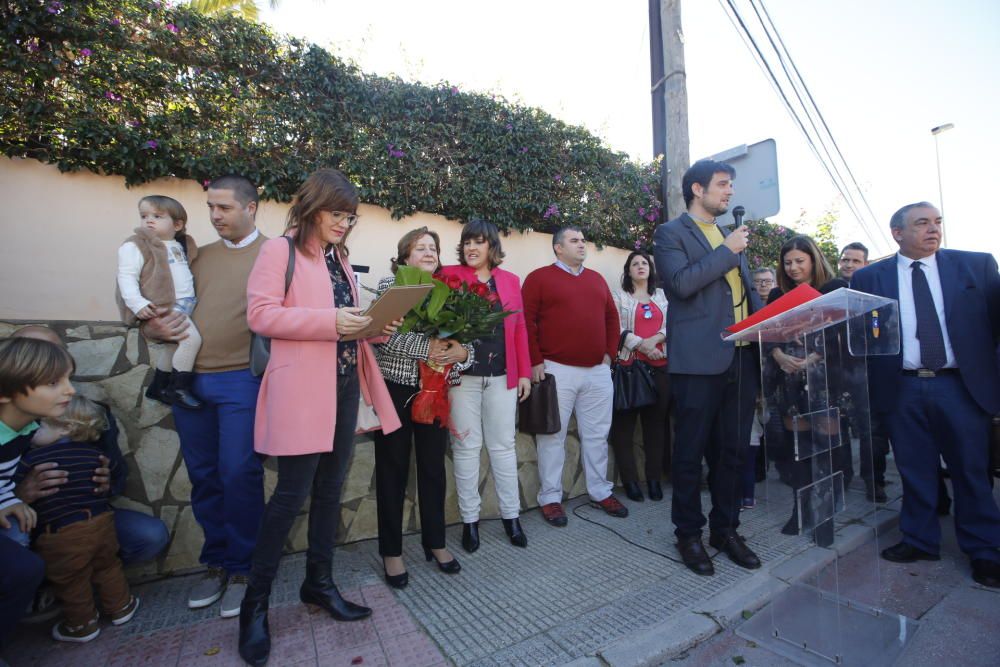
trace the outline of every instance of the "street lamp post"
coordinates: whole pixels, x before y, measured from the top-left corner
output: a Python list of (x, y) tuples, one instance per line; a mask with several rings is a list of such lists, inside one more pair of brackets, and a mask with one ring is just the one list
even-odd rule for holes
[[(944, 209), (943, 194), (939, 148), (938, 137), (943, 132), (953, 129), (954, 123), (946, 123), (932, 128), (931, 132), (934, 137), (935, 145), (936, 166), (939, 190), (939, 204), (942, 217), (944, 219)], [(942, 225), (942, 247), (946, 246), (946, 225)]]

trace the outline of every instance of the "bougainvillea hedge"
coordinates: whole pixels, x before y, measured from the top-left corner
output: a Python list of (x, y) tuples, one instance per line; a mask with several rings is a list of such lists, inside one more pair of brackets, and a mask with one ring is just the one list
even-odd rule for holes
[(594, 242), (624, 247), (647, 246), (660, 213), (657, 163), (637, 164), (584, 129), (566, 124), (541, 111), (486, 94), (463, 92), (448, 84), (423, 85), (366, 74), (318, 46), (273, 34), (267, 27), (232, 16), (205, 17), (184, 7), (149, 0), (0, 0), (0, 149), (6, 156), (35, 158), (66, 171), (82, 170), (123, 176), (130, 185), (168, 176), (203, 181), (224, 173), (242, 173), (259, 184), (264, 198), (286, 202), (311, 170), (330, 165), (345, 171), (360, 188), (363, 201), (388, 208), (396, 219), (419, 210), (461, 220), (482, 216), (505, 230), (552, 230), (561, 224), (577, 223)]

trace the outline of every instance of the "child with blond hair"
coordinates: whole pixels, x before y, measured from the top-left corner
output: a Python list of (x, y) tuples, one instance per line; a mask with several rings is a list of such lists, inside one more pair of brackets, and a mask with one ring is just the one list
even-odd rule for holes
[[(33, 437), (31, 449), (22, 456), (20, 464), (24, 468), (52, 462), (68, 473), (67, 480), (57, 493), (36, 500), (32, 506), (37, 515), (35, 549), (45, 562), (47, 576), (63, 608), (65, 618), (51, 629), (53, 638), (60, 641), (83, 643), (96, 638), (100, 632), (99, 617), (94, 598), (95, 586), (102, 610), (115, 626), (124, 624), (134, 616), (139, 604), (139, 599), (131, 594), (118, 553), (119, 549), (112, 509), (107, 495), (95, 495), (92, 476), (102, 454), (97, 442), (108, 425), (105, 410), (85, 397), (75, 395), (61, 416), (45, 418)], [(122, 465), (110, 464), (112, 479), (123, 474)]]
[(29, 447), (40, 418), (61, 416), (75, 391), (70, 381), (75, 362), (65, 349), (50, 342), (25, 338), (0, 340), (0, 562), (3, 566), (0, 570), (0, 643), (9, 637), (34, 595), (44, 573), (44, 566), (41, 560), (27, 548), (37, 519), (36, 512), (15, 495), (14, 475), (22, 457)]
[(185, 314), (188, 324), (187, 337), (176, 343), (163, 343), (148, 341), (152, 355), (156, 354), (154, 378), (146, 392), (148, 398), (194, 410), (202, 407), (202, 402), (192, 391), (194, 362), (201, 345), (201, 336), (190, 317), (196, 304), (193, 276), (188, 265), (198, 253), (193, 240), (186, 233), (187, 214), (183, 206), (173, 198), (160, 195), (142, 197), (138, 206), (141, 224), (119, 249), (116, 298), (124, 322), (132, 326), (172, 309)]

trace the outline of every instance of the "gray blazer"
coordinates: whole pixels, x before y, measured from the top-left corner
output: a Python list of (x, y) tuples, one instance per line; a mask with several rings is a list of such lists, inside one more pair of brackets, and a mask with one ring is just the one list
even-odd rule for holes
[(723, 245), (713, 250), (690, 216), (685, 212), (678, 217), (658, 226), (653, 237), (655, 269), (670, 303), (670, 316), (667, 322), (667, 355), (670, 373), (702, 375), (713, 375), (725, 372), (732, 362), (735, 346), (722, 340), (723, 330), (735, 322), (731, 291), (724, 275), (731, 269), (740, 267), (744, 292), (749, 302), (749, 312), (753, 313), (762, 306), (759, 296), (754, 290), (744, 255), (733, 253)]

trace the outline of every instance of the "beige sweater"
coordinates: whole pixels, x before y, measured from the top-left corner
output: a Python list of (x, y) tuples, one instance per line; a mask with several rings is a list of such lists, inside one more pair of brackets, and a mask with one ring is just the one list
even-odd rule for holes
[(243, 369), (249, 367), (250, 332), (247, 321), (247, 282), (261, 246), (267, 239), (261, 235), (246, 247), (235, 249), (228, 247), (220, 240), (199, 249), (198, 258), (192, 265), (198, 302), (192, 318), (204, 340), (196, 360), (195, 372), (219, 372)]

